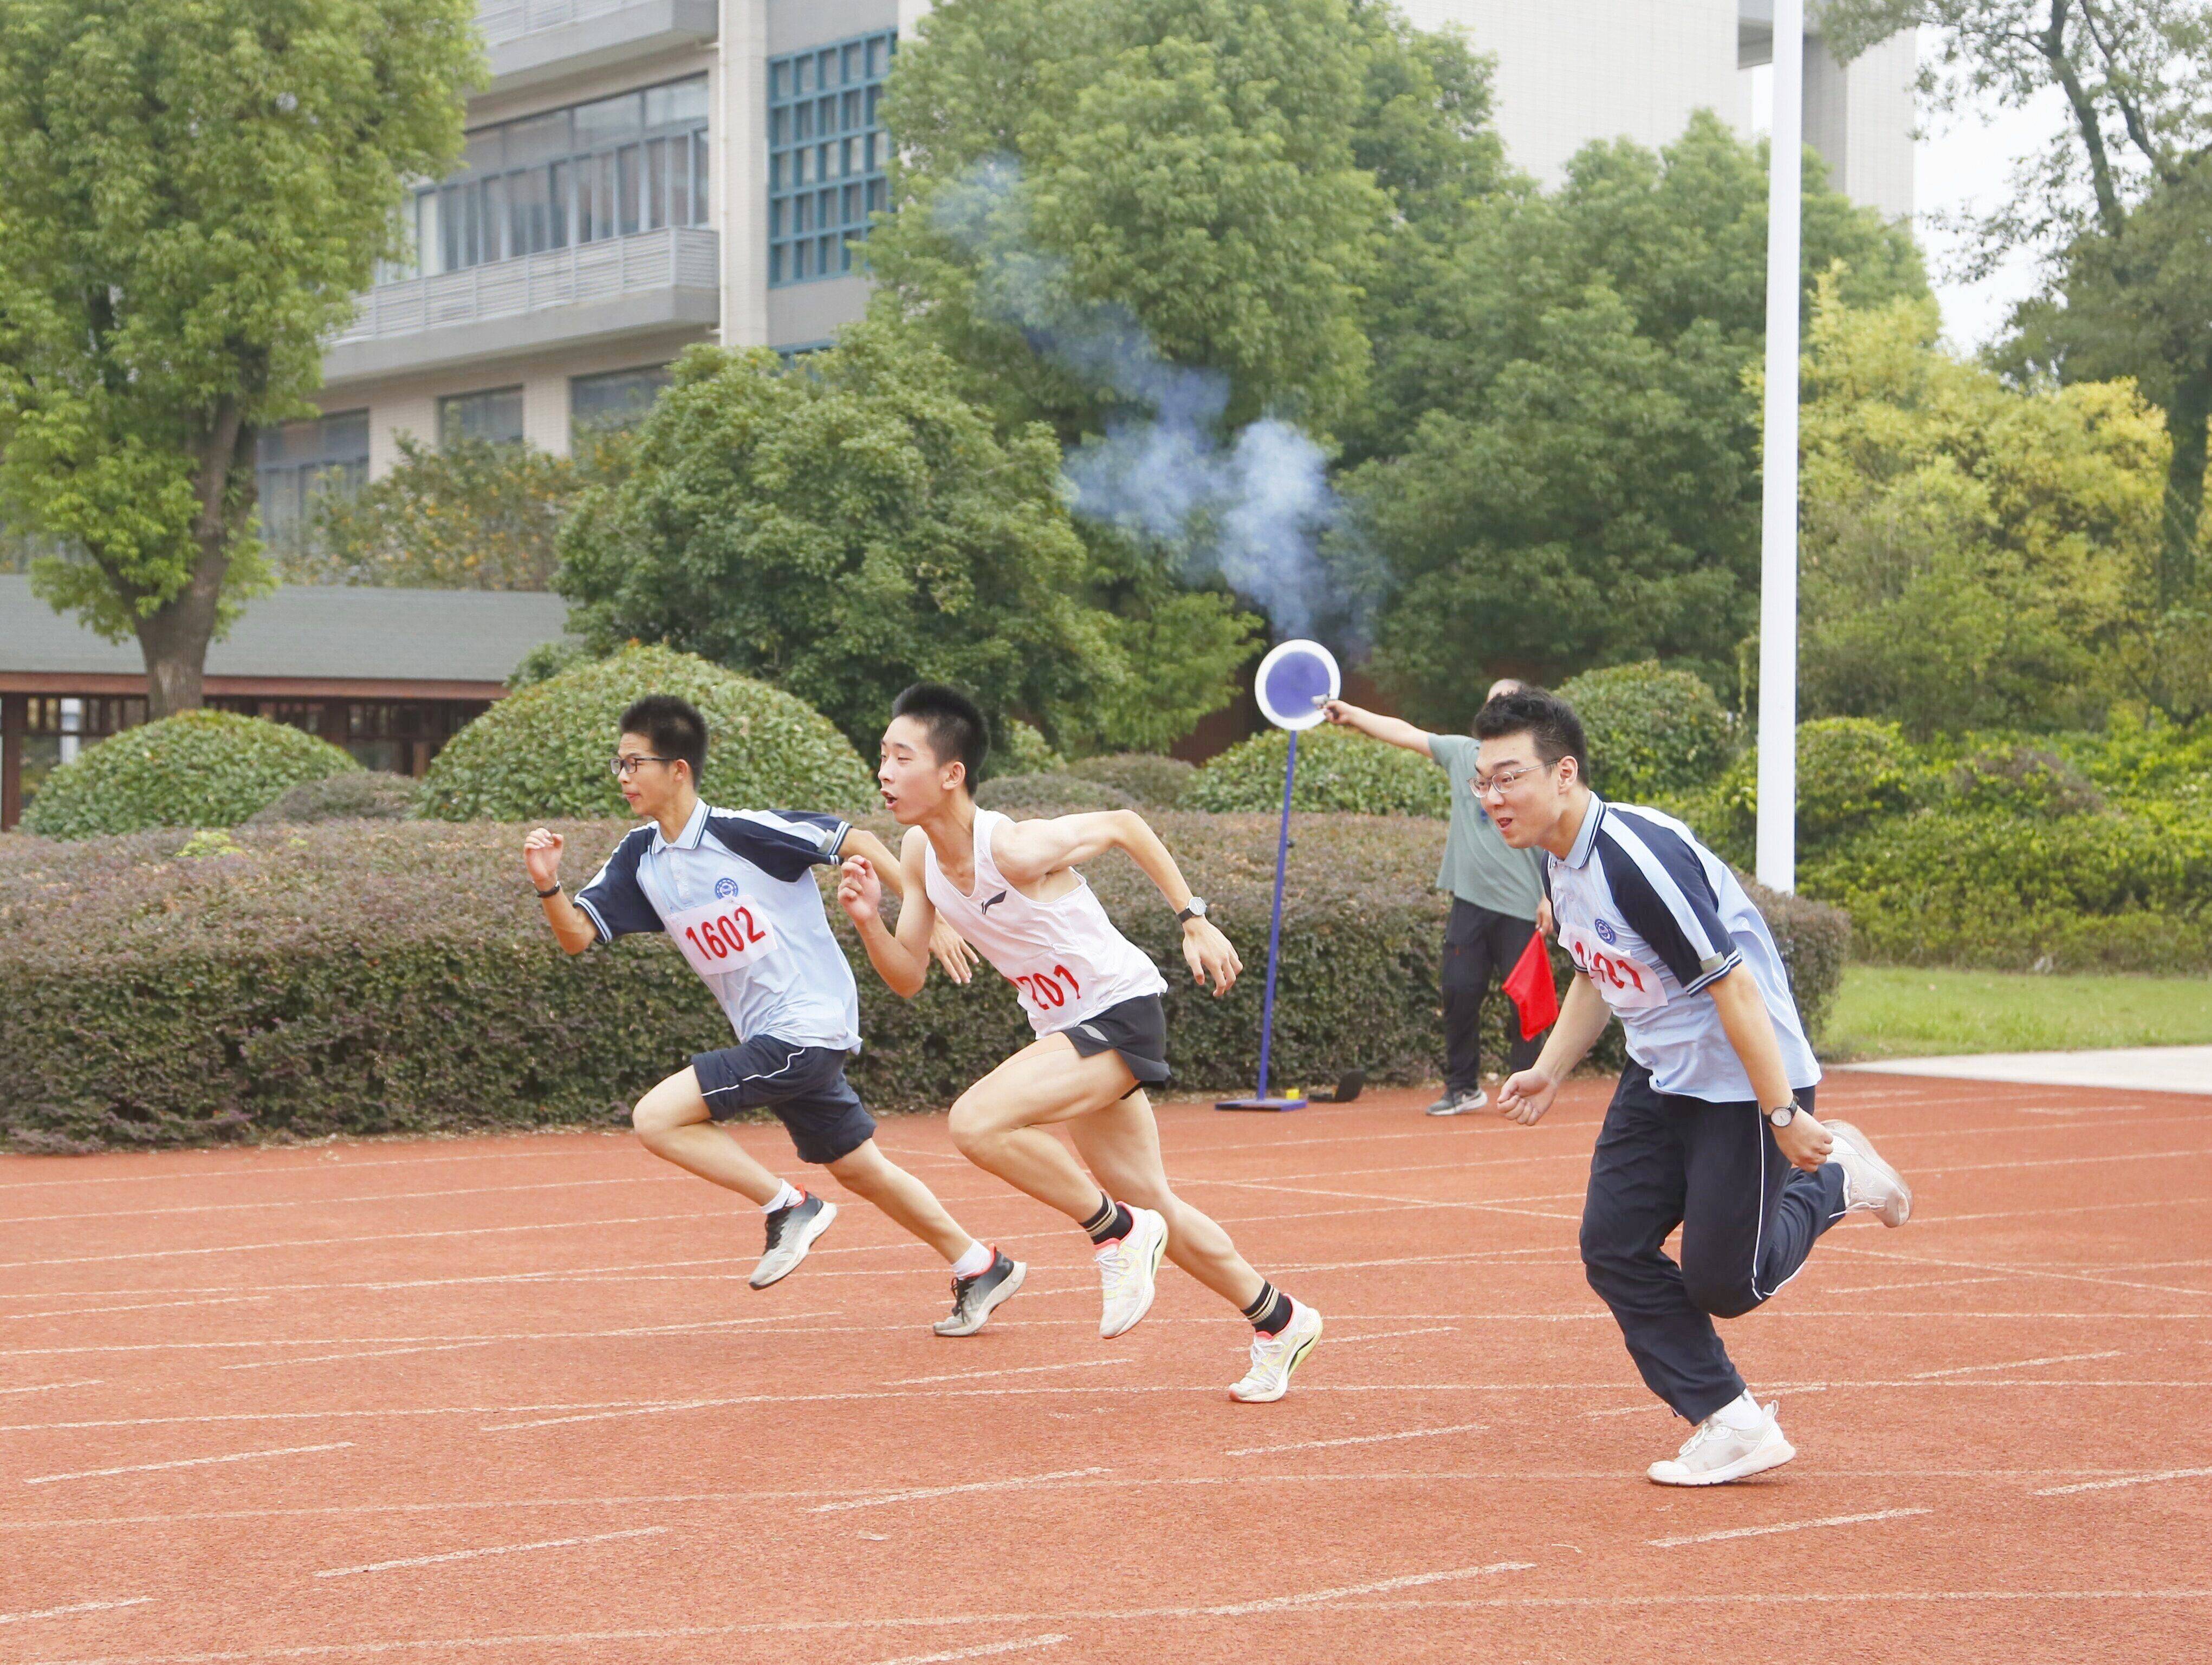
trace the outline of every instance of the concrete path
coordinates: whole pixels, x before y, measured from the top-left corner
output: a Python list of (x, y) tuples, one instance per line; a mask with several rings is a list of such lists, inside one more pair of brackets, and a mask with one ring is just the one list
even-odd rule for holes
[(2045, 1052), (1911, 1058), (1835, 1067), (1868, 1073), (2107, 1090), (2141, 1090), (2212, 1095), (2212, 1046), (2169, 1046), (2062, 1052)]

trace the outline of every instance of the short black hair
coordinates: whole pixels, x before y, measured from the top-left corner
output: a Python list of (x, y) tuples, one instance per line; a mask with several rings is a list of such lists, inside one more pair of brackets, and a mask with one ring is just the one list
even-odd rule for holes
[(1578, 774), (1586, 780), (1589, 773), (1586, 736), (1582, 724), (1571, 705), (1557, 695), (1537, 686), (1525, 684), (1489, 699), (1477, 713), (1472, 728), (1477, 739), (1499, 738), (1524, 732), (1530, 734), (1540, 761), (1548, 769), (1566, 756), (1577, 759)]
[(896, 696), (892, 707), (892, 717), (912, 717), (923, 726), (933, 756), (940, 765), (957, 761), (965, 766), (965, 786), (972, 793), (980, 781), (989, 746), (988, 725), (978, 706), (963, 692), (945, 684), (925, 682), (913, 684)]
[(708, 740), (708, 726), (701, 713), (688, 702), (671, 695), (653, 695), (640, 699), (625, 708), (619, 720), (618, 732), (647, 736), (656, 756), (671, 761), (680, 760), (689, 764), (695, 787), (702, 775)]

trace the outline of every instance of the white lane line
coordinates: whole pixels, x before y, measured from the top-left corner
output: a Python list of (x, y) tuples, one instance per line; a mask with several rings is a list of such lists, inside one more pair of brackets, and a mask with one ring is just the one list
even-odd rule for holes
[(1408, 1336), (1449, 1333), (1457, 1333), (1456, 1327), (1449, 1325), (1419, 1328), (1345, 1335), (1334, 1335), (1328, 1338), (1333, 1348), (1345, 1344)]
[(295, 1448), (285, 1448), (117, 1467), (94, 1470), (54, 1474), (27, 1478), (25, 1485), (40, 1485), (61, 1481), (199, 1467), (347, 1449), (353, 1443), (348, 1440)]
[(66, 1382), (39, 1384), (0, 1389), (0, 1395), (34, 1393), (100, 1385), (100, 1379), (80, 1379)]
[(2124, 1211), (2153, 1207), (2199, 1206), (2212, 1202), (2212, 1196), (2201, 1196), (2193, 1198), (2181, 1197), (2061, 1206), (2039, 1206), (1971, 1213), (1935, 1212), (1925, 1217), (1926, 1224), (1949, 1224), (1961, 1222)]
[(349, 1205), (629, 1184), (666, 1184), (678, 1182), (675, 1176), (648, 1174), (640, 1176), (462, 1188), (398, 1194), (343, 1194), (207, 1205), (192, 1205), (16, 1217), (0, 1219), (0, 1225), (113, 1218), (128, 1218), (246, 1210)]
[[(271, 1337), (222, 1340), (96, 1344), (71, 1346), (0, 1348), (0, 1358), (70, 1354), (232, 1350), (274, 1347), (392, 1348), (401, 1352), (418, 1347), (620, 1337), (686, 1329), (700, 1329), (769, 1323), (794, 1319), (842, 1316), (841, 1310), (817, 1310), (652, 1327), (632, 1327), (594, 1332), (538, 1332), (343, 1337)], [(375, 1356), (366, 1353), (340, 1352), (329, 1357)], [(295, 1358), (272, 1362), (301, 1363), (315, 1361)]]
[(1072, 1639), (1065, 1634), (1048, 1633), (1041, 1636), (978, 1645), (951, 1651), (902, 1656), (894, 1659), (878, 1662), (876, 1665), (942, 1665), (945, 1662), (986, 1657), (1057, 1645)]
[(1489, 1425), (1470, 1423), (1447, 1426), (1371, 1435), (1315, 1440), (1254, 1448), (1238, 1448), (1224, 1452), (1227, 1456), (1240, 1457), (1288, 1451), (1346, 1446), (1431, 1437), (1483, 1430)]
[(360, 1352), (349, 1352), (246, 1362), (222, 1366), (227, 1370), (239, 1370), (490, 1346), (505, 1342), (610, 1339), (649, 1336), (660, 1337), (732, 1329), (741, 1326), (772, 1323), (799, 1318), (842, 1316), (835, 1309), (808, 1313), (768, 1315), (757, 1316), (588, 1332), (557, 1333), (520, 1333), (460, 1338)]
[(1650, 1547), (1668, 1547), (1718, 1541), (1929, 1515), (1934, 1510), (1923, 1507), (1889, 1509), (1873, 1512), (1719, 1530), (1707, 1533), (1646, 1540)]
[[(309, 1174), (327, 1175), (364, 1169), (402, 1166), (409, 1168), (473, 1161), (503, 1161), (517, 1158), (576, 1158), (605, 1156), (614, 1152), (586, 1150), (501, 1148), (459, 1155), (410, 1157), (352, 1161), (315, 1161), (224, 1170), (221, 1169), (0, 1182), (0, 1192), (59, 1187), (185, 1181), (211, 1177), (251, 1176), (262, 1177)], [(521, 1141), (502, 1141), (518, 1146)]]
[(1985, 1284), (1996, 1282), (2016, 1281), (2021, 1274), (2008, 1274), (1906, 1281), (1894, 1283), (1830, 1288), (1824, 1285), (1818, 1286), (1820, 1294), (1827, 1297), (1861, 1293), (1890, 1293), (1910, 1290)]
[(1577, 1214), (1505, 1206), (1502, 1203), (1416, 1198), (1362, 1193), (1244, 1180), (1218, 1179), (1201, 1182), (1240, 1189), (1255, 1189), (1287, 1194), (1319, 1196), (1343, 1200), (1448, 1210), (1471, 1210), (1523, 1217), (1572, 1221), (1580, 1219)]
[(903, 1386), (930, 1384), (946, 1382), (1079, 1369), (1102, 1368), (1133, 1363), (1133, 1358), (1125, 1356), (1030, 1366), (959, 1372), (920, 1377), (896, 1379), (885, 1385)]
[(149, 1603), (154, 1598), (139, 1597), (114, 1600), (93, 1601), (46, 1609), (11, 1613), (0, 1613), (0, 1626), (85, 1613), (126, 1608)]
[[(2042, 1267), (1937, 1259), (1838, 1243), (1832, 1251), (1892, 1264), (1965, 1272), (1989, 1273), (2048, 1279), (2100, 1286), (2212, 1297), (2212, 1288), (2136, 1281)], [(2026, 1210), (2019, 1212), (2075, 1212)], [(2130, 1208), (2139, 1205), (2129, 1204), (2113, 1206)], [(1990, 1217), (1948, 1216), (1952, 1218)]]
[(513, 1545), (495, 1546), (319, 1571), (313, 1576), (319, 1578), (335, 1578), (381, 1571), (444, 1564), (460, 1560), (663, 1534), (670, 1529), (662, 1525)]
[(1251, 1614), (1329, 1604), (1341, 1601), (1403, 1589), (1490, 1576), (1501, 1572), (1529, 1570), (1536, 1564), (1519, 1561), (1503, 1561), (1482, 1565), (1430, 1573), (1407, 1575), (1371, 1583), (1273, 1597), (1231, 1605), (1164, 1611), (1160, 1616), (1243, 1617)]
[(2056, 1496), (2164, 1482), (2170, 1480), (2212, 1475), (2212, 1467), (2164, 1470), (2039, 1489), (2033, 1496)]
[(17, 1322), (185, 1306), (205, 1306), (269, 1301), (275, 1297), (270, 1295), (242, 1295), (221, 1297), (133, 1303), (82, 1309), (48, 1310), (0, 1315), (0, 1318)]
[(20, 1270), (37, 1267), (185, 1257), (227, 1253), (247, 1253), (276, 1249), (343, 1247), (362, 1243), (562, 1230), (581, 1230), (680, 1220), (726, 1221), (726, 1212), (690, 1211), (679, 1213), (600, 1219), (581, 1218), (495, 1226), (361, 1235), (353, 1237), (264, 1242), (54, 1258), (0, 1263), (0, 1270)]
[(2051, 1356), (2008, 1362), (1965, 1365), (1911, 1374), (1914, 1380), (1929, 1380), (1983, 1371), (2027, 1368), (2069, 1362), (2108, 1358), (2122, 1356), (2124, 1350), (2117, 1349), (2065, 1355)]
[(1046, 1483), (1103, 1475), (1112, 1472), (1108, 1468), (1096, 1467), (1036, 1475), (901, 1490), (861, 1498), (843, 1499), (816, 1505), (809, 1513), (839, 1512), (960, 1494), (1024, 1489)]

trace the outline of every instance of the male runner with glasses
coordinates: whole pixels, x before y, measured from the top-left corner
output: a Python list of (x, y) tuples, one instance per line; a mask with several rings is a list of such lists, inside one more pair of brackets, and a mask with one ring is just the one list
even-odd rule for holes
[[(1115, 929), (1077, 866), (1112, 849), (1124, 850), (1159, 889), (1182, 923), (1184, 957), (1195, 981), (1225, 994), (1242, 968), (1232, 945), (1209, 921), (1158, 836), (1134, 811), (1115, 811), (1017, 822), (976, 806), (970, 792), (988, 747), (983, 716), (966, 696), (945, 686), (919, 683), (899, 696), (882, 743), (878, 779), (890, 811), (907, 829), (901, 855), (905, 896), (895, 937), (879, 916), (884, 859), (864, 851), (848, 858), (838, 895), (880, 975), (900, 995), (912, 999), (927, 980), (930, 932), (942, 917), (1016, 986), (1037, 1039), (969, 1089), (951, 1107), (951, 1133), (969, 1159), (1082, 1224), (1094, 1244), (1104, 1297), (1100, 1334), (1109, 1339), (1130, 1329), (1149, 1310), (1162, 1252), (1241, 1310), (1254, 1328), (1248, 1372), (1230, 1391), (1245, 1403), (1277, 1401), (1323, 1328), (1320, 1315), (1259, 1276), (1218, 1224), (1177, 1198), (1169, 1186), (1146, 1085), (1168, 1079), (1163, 978), (1149, 957)], [(1048, 1129), (1063, 1124), (1082, 1162)], [(946, 965), (957, 981), (967, 981), (965, 968)]]
[[(696, 793), (708, 738), (702, 714), (681, 699), (659, 695), (638, 701), (623, 714), (612, 768), (631, 810), (647, 823), (629, 834), (572, 903), (558, 880), (562, 838), (540, 827), (525, 839), (526, 865), (556, 939), (571, 955), (626, 933), (665, 931), (716, 996), (740, 1044), (701, 1055), (644, 1095), (631, 1118), (644, 1145), (664, 1159), (762, 1205), (766, 1215), (766, 1250), (749, 1282), (763, 1289), (792, 1272), (836, 1217), (836, 1206), (769, 1172), (714, 1124), (752, 1108), (768, 1108), (786, 1125), (801, 1161), (819, 1164), (952, 1263), (953, 1313), (933, 1327), (939, 1335), (969, 1335), (1023, 1284), (1024, 1265), (968, 1237), (921, 1181), (892, 1164), (872, 1141), (876, 1123), (843, 1075), (847, 1056), (859, 1047), (857, 992), (851, 968), (832, 933), (812, 868), (854, 854), (890, 864), (880, 839), (832, 814), (713, 809)], [(947, 931), (934, 949), (964, 973), (964, 948)]]
[[(1871, 1211), (1888, 1227), (1909, 1218), (1911, 1190), (1854, 1126), (1813, 1117), (1814, 1087), (1821, 1075), (1800, 1022), (1785, 969), (1764, 920), (1731, 871), (1677, 820), (1647, 808), (1607, 804), (1584, 785), (1586, 744), (1579, 719), (1557, 695), (1526, 687), (1489, 700), (1473, 725), (1480, 749), (1473, 785), (1507, 845), (1542, 850), (1559, 934), (1577, 969), (1543, 1054), (1500, 1088), (1501, 1114), (1533, 1126), (1613, 1014), (1622, 1020), (1629, 1056), (1595, 1145), (1579, 1241), (1589, 1282), (1611, 1309), (1646, 1385), (1695, 1428), (1676, 1457), (1651, 1464), (1648, 1478), (1665, 1486), (1707, 1486), (1743, 1479), (1793, 1459), (1771, 1404), (1760, 1407), (1730, 1361), (1711, 1322), (1759, 1307), (1800, 1270), (1817, 1238), (1846, 1212)], [(1680, 1265), (1662, 1250), (1677, 1224), (1682, 1228)]]
[[(1519, 961), (1533, 933), (1550, 934), (1550, 905), (1543, 892), (1541, 853), (1508, 848), (1469, 787), (1478, 742), (1468, 736), (1428, 732), (1402, 720), (1375, 713), (1339, 699), (1323, 706), (1328, 720), (1434, 760), (1449, 781), (1451, 808), (1437, 884), (1453, 896), (1444, 936), (1439, 981), (1447, 1049), (1443, 1092), (1425, 1110), (1431, 1117), (1456, 1115), (1484, 1109), (1490, 1101), (1480, 1084), (1480, 1018), (1493, 972), (1502, 983)], [(1525, 1068), (1537, 1057), (1543, 1037), (1521, 1037), (1517, 1024), (1509, 1021), (1507, 1073)], [(1518, 681), (1503, 678), (1491, 684), (1486, 698), (1519, 689)]]

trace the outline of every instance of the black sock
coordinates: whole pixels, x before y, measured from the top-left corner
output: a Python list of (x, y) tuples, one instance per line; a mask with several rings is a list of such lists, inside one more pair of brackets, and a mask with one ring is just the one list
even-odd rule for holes
[(1269, 1282), (1263, 1282), (1262, 1289), (1249, 1305), (1243, 1309), (1243, 1313), (1258, 1331), (1272, 1335), (1279, 1333), (1293, 1316), (1291, 1298)]
[(1133, 1228), (1133, 1215), (1126, 1205), (1117, 1203), (1102, 1194), (1101, 1205), (1093, 1216), (1083, 1222), (1083, 1228), (1096, 1245), (1126, 1237)]

